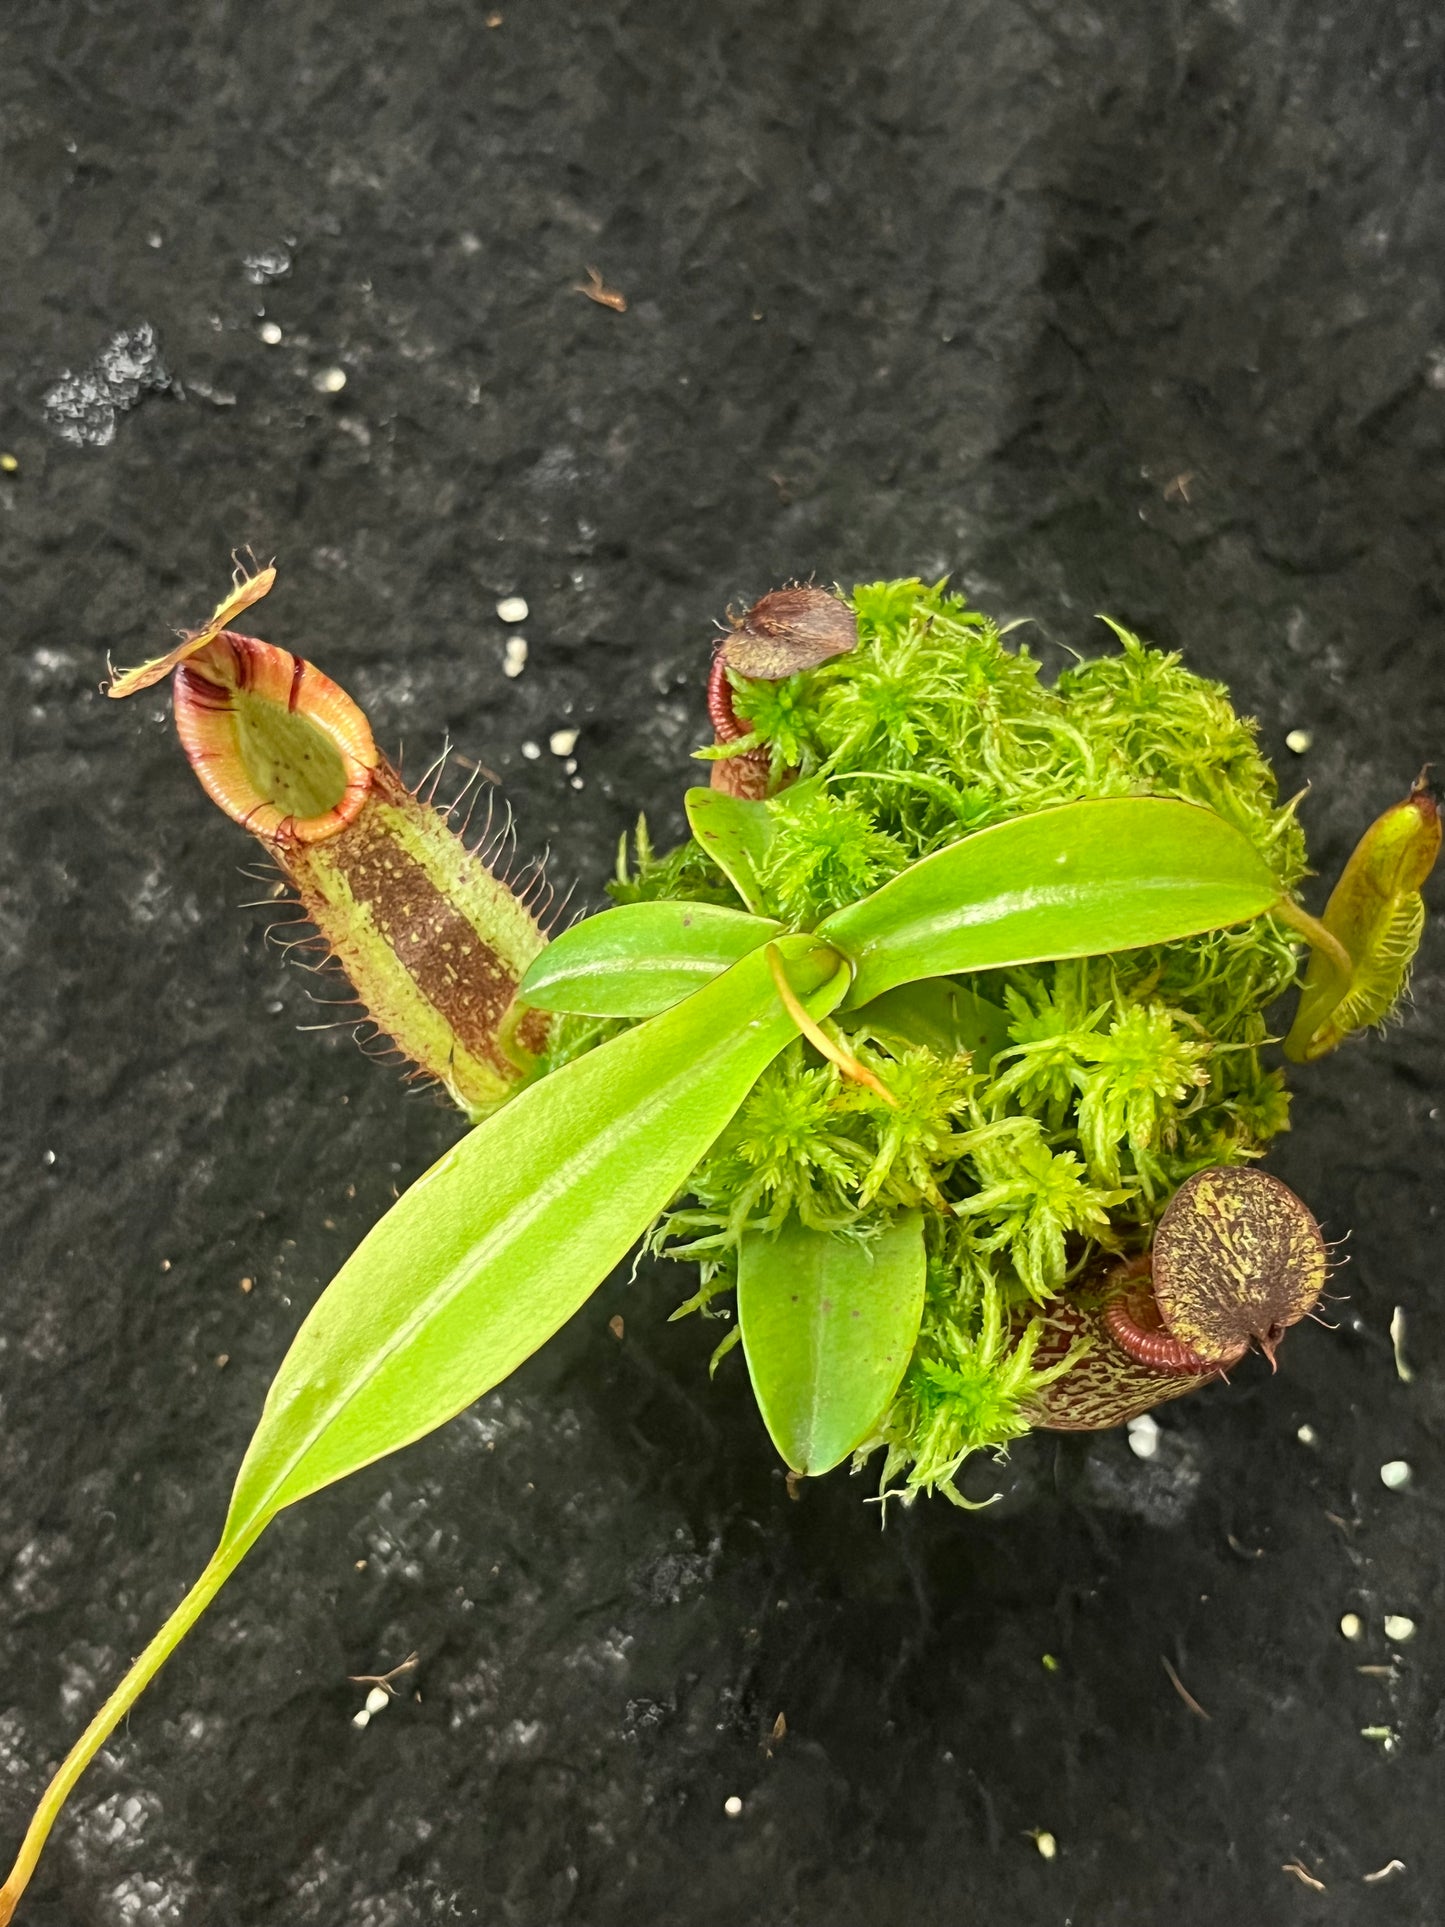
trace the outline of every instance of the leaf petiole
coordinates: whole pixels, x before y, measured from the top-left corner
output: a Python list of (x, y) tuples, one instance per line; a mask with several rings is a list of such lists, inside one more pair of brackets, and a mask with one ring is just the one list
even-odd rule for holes
[(891, 1107), (898, 1108), (898, 1101), (878, 1077), (844, 1046), (829, 1036), (808, 1014), (797, 998), (786, 976), (781, 956), (775, 944), (769, 943), (764, 951), (781, 1002), (789, 1015), (819, 1053), (834, 1064), (844, 1076), (869, 1088)]
[(1310, 914), (1288, 897), (1281, 897), (1272, 908), (1272, 915), (1295, 931), (1332, 966), (1336, 974), (1341, 995), (1347, 990), (1354, 976), (1354, 961), (1346, 947), (1323, 922)]
[(37, 1806), (8, 1877), (0, 1893), (0, 1927), (7, 1927), (32, 1875), (52, 1827), (77, 1781), (98, 1751), (216, 1596), (270, 1519), (268, 1514), (253, 1525), (250, 1531), (222, 1543), (195, 1584), (138, 1657), (80, 1736), (51, 1780)]

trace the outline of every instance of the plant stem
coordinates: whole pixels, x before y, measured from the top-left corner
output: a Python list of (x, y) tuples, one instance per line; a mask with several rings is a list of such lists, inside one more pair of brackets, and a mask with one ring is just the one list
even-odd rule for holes
[(877, 1076), (841, 1044), (832, 1038), (811, 1018), (798, 999), (787, 979), (781, 957), (775, 944), (766, 945), (766, 956), (780, 999), (789, 1015), (816, 1049), (845, 1076), (869, 1088), (893, 1108), (898, 1108), (898, 1101)]
[(10, 1874), (0, 1892), (0, 1927), (7, 1927), (35, 1869), (47, 1837), (68, 1796), (88, 1764), (213, 1599), (253, 1543), (264, 1525), (264, 1520), (235, 1540), (223, 1543), (186, 1596), (136, 1660), (82, 1734), (52, 1778), (35, 1811)]
[(1325, 925), (1287, 897), (1282, 897), (1272, 907), (1272, 914), (1300, 934), (1312, 948), (1321, 953), (1333, 967), (1340, 981), (1341, 994), (1349, 986), (1354, 974), (1354, 961), (1346, 947)]

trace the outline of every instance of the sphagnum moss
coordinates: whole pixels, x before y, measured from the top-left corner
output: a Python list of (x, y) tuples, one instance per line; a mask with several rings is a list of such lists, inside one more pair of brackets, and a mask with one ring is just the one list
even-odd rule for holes
[[(972, 983), (998, 1014), (1001, 1049), (967, 1055), (853, 1029), (852, 1046), (898, 1100), (892, 1108), (797, 1040), (772, 1064), (649, 1241), (653, 1250), (701, 1264), (702, 1285), (683, 1308), (725, 1317), (743, 1234), (788, 1220), (868, 1240), (901, 1208), (925, 1209), (929, 1258), (924, 1326), (901, 1390), (856, 1462), (883, 1448), (884, 1487), (960, 1498), (954, 1477), (970, 1452), (1002, 1448), (1028, 1429), (1023, 1407), (1063, 1367), (1034, 1361), (1041, 1330), (1032, 1316), (1105, 1254), (1139, 1251), (1175, 1189), (1194, 1171), (1256, 1159), (1289, 1119), (1282, 1073), (1263, 1064), (1267, 1008), (1297, 977), (1295, 938), (1264, 918), (1178, 943), (1108, 956), (985, 973)], [(1256, 743), (1254, 724), (1236, 714), (1225, 690), (1113, 624), (1119, 652), (1073, 666), (1047, 687), (1029, 650), (943, 587), (914, 580), (865, 584), (851, 594), (860, 647), (784, 682), (734, 680), (733, 707), (746, 732), (711, 757), (768, 751), (779, 790), (769, 805), (776, 831), (759, 879), (768, 913), (806, 929), (962, 835), (1040, 809), (1094, 797), (1163, 796), (1208, 806), (1249, 837), (1288, 893), (1306, 871), (1303, 835)], [(619, 903), (669, 898), (737, 904), (732, 885), (695, 841), (658, 858), (641, 832), (611, 891)], [(620, 1027), (564, 1018), (552, 1047), (559, 1062)]]

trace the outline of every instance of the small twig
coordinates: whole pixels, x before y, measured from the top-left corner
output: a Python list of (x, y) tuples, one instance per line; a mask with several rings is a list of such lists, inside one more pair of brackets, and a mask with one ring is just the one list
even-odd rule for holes
[(1167, 1657), (1161, 1654), (1161, 1664), (1175, 1689), (1185, 1704), (1197, 1715), (1208, 1722), (1212, 1717), (1199, 1703), (1184, 1685), (1179, 1675)]
[(1394, 1877), (1395, 1874), (1407, 1871), (1405, 1863), (1397, 1858), (1393, 1858), (1376, 1871), (1362, 1875), (1362, 1880), (1368, 1884), (1378, 1883)]
[(1281, 1870), (1293, 1875), (1303, 1884), (1316, 1891), (1323, 1892), (1327, 1890), (1325, 1884), (1309, 1872), (1298, 1860), (1282, 1864)]
[(503, 786), (504, 778), (488, 766), (455, 751), (452, 759), (461, 767), (469, 771), (478, 773), (490, 783), (498, 787)]
[(625, 297), (620, 291), (607, 287), (599, 270), (594, 266), (588, 266), (586, 270), (588, 281), (583, 284), (575, 284), (572, 291), (582, 293), (595, 303), (618, 313), (626, 313), (628, 304)]
[(403, 1661), (383, 1675), (352, 1675), (347, 1677), (350, 1682), (381, 1688), (395, 1697), (396, 1690), (392, 1682), (399, 1676), (413, 1671), (419, 1663), (419, 1654), (413, 1651)]
[(844, 1047), (828, 1036), (806, 1011), (787, 980), (781, 956), (775, 944), (766, 945), (767, 960), (780, 1000), (799, 1029), (825, 1058), (833, 1063), (843, 1075), (867, 1087), (893, 1108), (898, 1108), (898, 1101), (877, 1076)]

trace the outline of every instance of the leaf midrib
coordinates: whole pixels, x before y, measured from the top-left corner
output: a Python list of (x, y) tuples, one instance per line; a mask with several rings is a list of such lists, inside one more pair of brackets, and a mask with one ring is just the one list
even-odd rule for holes
[[(470, 1247), (465, 1261), (454, 1264), (392, 1334), (380, 1351), (369, 1355), (367, 1370), (351, 1380), (325, 1406), (276, 1477), (271, 1478), (261, 1501), (239, 1521), (228, 1516), (223, 1543), (308, 1495), (303, 1492), (277, 1502), (275, 1498), (315, 1446), (396, 1355), (407, 1347), (432, 1319), (467, 1288), (467, 1280), (504, 1245), (515, 1243), (560, 1193), (604, 1164), (613, 1152), (596, 1148), (607, 1144), (604, 1134), (587, 1137), (570, 1158), (528, 1195), (521, 1208), (510, 1212), (478, 1246)], [(723, 1034), (702, 1059), (689, 1059), (652, 1092), (632, 1114), (636, 1124), (629, 1136), (640, 1135), (667, 1105), (680, 1084), (696, 1084), (732, 1052), (741, 1053), (746, 1042), (767, 1018), (755, 1016), (737, 1031)], [(426, 1423), (384, 1449), (397, 1450), (434, 1429), (445, 1420)], [(485, 1390), (485, 1386), (454, 1409), (462, 1410)], [(608, 1048), (605, 1044), (589, 1056), (592, 1063)], [(347, 1475), (340, 1472), (330, 1475), (325, 1484)], [(631, 1041), (635, 1032), (615, 1041), (620, 1044)]]

